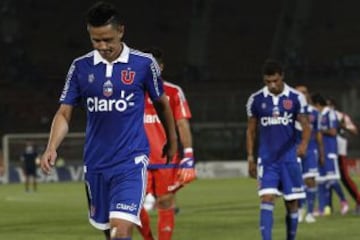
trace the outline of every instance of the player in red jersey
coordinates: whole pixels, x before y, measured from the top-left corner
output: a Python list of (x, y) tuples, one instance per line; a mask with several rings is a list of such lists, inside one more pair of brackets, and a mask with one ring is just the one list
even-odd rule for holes
[[(194, 166), (194, 159), (192, 145), (192, 135), (190, 129), (189, 119), (191, 118), (191, 113), (188, 104), (181, 88), (174, 84), (164, 81), (164, 89), (169, 101), (177, 127), (182, 147), (182, 151), (177, 154), (170, 164), (166, 164), (166, 160), (163, 156), (163, 152), (162, 147), (165, 140), (165, 136), (164, 131), (154, 107), (149, 97), (146, 97), (144, 120), (145, 129), (150, 143), (150, 163), (148, 167), (148, 174), (147, 193), (155, 195), (156, 201), (155, 205), (158, 211), (158, 240), (170, 240), (173, 232), (175, 223), (174, 219), (175, 195), (176, 191), (196, 178)], [(143, 208), (140, 215), (142, 226), (139, 230), (145, 240), (152, 240), (153, 238), (150, 226), (150, 219), (147, 211)], [(153, 54), (158, 63), (162, 71), (164, 66), (161, 50), (154, 48), (143, 51)]]

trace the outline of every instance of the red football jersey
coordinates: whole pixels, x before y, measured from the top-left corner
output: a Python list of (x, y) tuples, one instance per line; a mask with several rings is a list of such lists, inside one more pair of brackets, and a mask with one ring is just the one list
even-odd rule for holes
[[(151, 100), (147, 94), (146, 96), (144, 118), (144, 123), (150, 146), (150, 164), (166, 164), (166, 159), (161, 157), (163, 147), (166, 141), (166, 137), (165, 132)], [(187, 101), (183, 92), (181, 88), (174, 84), (164, 81), (164, 90), (169, 100), (170, 106), (172, 110), (175, 121), (185, 118), (190, 120), (191, 114)], [(171, 162), (176, 163), (180, 159), (175, 159)]]

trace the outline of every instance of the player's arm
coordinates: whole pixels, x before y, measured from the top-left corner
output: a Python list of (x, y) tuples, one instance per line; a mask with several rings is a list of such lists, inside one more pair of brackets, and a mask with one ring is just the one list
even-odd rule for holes
[(311, 130), (309, 122), (309, 118), (307, 114), (301, 113), (300, 113), (297, 118), (297, 120), (300, 124), (302, 128), (302, 132), (301, 141), (299, 145), (298, 144), (297, 152), (298, 156), (303, 156), (306, 154), (308, 143), (310, 139), (311, 134)]
[(186, 118), (181, 118), (176, 121), (177, 128), (179, 133), (180, 141), (184, 149), (183, 157), (181, 161), (180, 162), (178, 174), (178, 180), (179, 180), (181, 184), (186, 184), (191, 182), (196, 179), (195, 165), (195, 161), (193, 153), (192, 142), (192, 137), (189, 120)]
[(344, 113), (343, 121), (340, 122), (342, 128), (348, 132), (354, 135), (358, 135), (358, 129), (357, 127), (352, 120), (350, 116)]
[(337, 136), (338, 130), (337, 132), (337, 128), (330, 128), (328, 129), (323, 129), (321, 130), (322, 134), (330, 136)]
[(320, 131), (319, 130), (316, 134), (316, 140), (318, 148), (319, 158), (319, 162), (321, 166), (324, 166), (325, 162), (325, 157), (323, 141), (323, 137)]
[(248, 168), (248, 172), (250, 177), (255, 178), (257, 177), (257, 168), (254, 156), (254, 152), (256, 136), (257, 124), (257, 118), (253, 117), (249, 117), (248, 120), (247, 124), (246, 137), (246, 146), (247, 154)]
[(57, 155), (56, 151), (68, 132), (70, 122), (73, 109), (73, 106), (64, 104), (61, 104), (53, 119), (48, 142), (46, 149), (41, 158), (40, 164), (43, 171), (48, 174), (50, 173), (51, 169), (55, 162)]
[(169, 163), (175, 155), (177, 151), (177, 138), (175, 126), (175, 122), (173, 116), (172, 111), (170, 107), (169, 102), (166, 95), (162, 94), (157, 100), (153, 102), (153, 104), (166, 133), (167, 141), (166, 145), (164, 146), (163, 155), (163, 156), (167, 155), (167, 163)]

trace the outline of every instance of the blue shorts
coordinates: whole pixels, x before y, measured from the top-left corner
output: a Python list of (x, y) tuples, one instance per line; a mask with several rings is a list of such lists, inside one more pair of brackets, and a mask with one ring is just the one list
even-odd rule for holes
[(325, 162), (324, 166), (320, 166), (319, 169), (320, 176), (317, 179), (318, 182), (323, 182), (329, 180), (339, 180), (340, 178), (340, 173), (338, 161), (338, 155), (335, 153), (331, 152), (325, 154)]
[(285, 162), (281, 161), (274, 163), (266, 164), (262, 164), (260, 159), (258, 162), (258, 192), (259, 196), (271, 194), (272, 195), (283, 195), (284, 199), (289, 201), (290, 200), (305, 198), (304, 186), (301, 171), (300, 166), (298, 162)]
[(146, 155), (142, 155), (134, 158), (137, 164), (130, 167), (120, 167), (116, 169), (111, 169), (99, 172), (85, 172), (85, 177), (89, 207), (89, 221), (94, 227), (101, 230), (105, 230), (110, 228), (109, 219), (114, 218), (123, 219), (134, 223), (141, 226), (139, 215), (142, 207), (145, 194), (147, 177), (147, 167), (148, 159)]
[(308, 149), (306, 156), (303, 158), (301, 158), (302, 175), (304, 179), (309, 178), (313, 178), (318, 176), (318, 153), (316, 149)]

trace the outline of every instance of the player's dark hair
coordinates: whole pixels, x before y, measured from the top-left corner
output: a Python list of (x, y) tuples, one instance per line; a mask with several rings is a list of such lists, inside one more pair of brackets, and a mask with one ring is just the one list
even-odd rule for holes
[(278, 61), (274, 59), (267, 59), (263, 65), (262, 67), (262, 71), (263, 75), (273, 75), (277, 73), (281, 75), (283, 74), (284, 70), (284, 69), (281, 63)]
[(99, 27), (104, 26), (109, 24), (116, 25), (123, 25), (123, 22), (118, 11), (112, 4), (104, 2), (98, 2), (95, 4), (88, 10), (86, 18), (87, 24), (94, 27)]
[(328, 104), (332, 105), (336, 108), (337, 107), (337, 103), (335, 99), (333, 97), (329, 97), (326, 99)]
[(311, 99), (313, 104), (319, 104), (321, 106), (325, 106), (327, 105), (326, 100), (320, 93), (315, 93), (311, 95)]
[(154, 47), (151, 47), (143, 49), (144, 54), (145, 53), (148, 53), (152, 54), (154, 58), (155, 58), (159, 65), (160, 64), (164, 64), (164, 61), (163, 56), (164, 56), (163, 52), (160, 48)]

